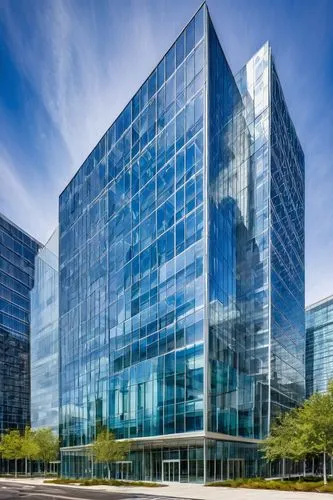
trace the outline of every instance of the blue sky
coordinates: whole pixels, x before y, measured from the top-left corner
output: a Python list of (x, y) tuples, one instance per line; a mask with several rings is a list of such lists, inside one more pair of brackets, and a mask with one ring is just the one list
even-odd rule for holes
[[(195, 0), (8, 0), (0, 0), (0, 210), (22, 227), (42, 241), (46, 241), (57, 223), (57, 197), (81, 163), (199, 6), (200, 2)], [(333, 12), (333, 0), (209, 0), (208, 6), (221, 42), (232, 69), (236, 72), (268, 38), (271, 43), (288, 106), (306, 155), (306, 302), (310, 303), (333, 293)]]

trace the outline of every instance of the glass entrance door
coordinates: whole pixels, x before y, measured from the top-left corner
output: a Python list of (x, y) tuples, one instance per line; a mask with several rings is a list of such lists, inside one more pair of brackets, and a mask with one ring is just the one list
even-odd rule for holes
[(234, 479), (243, 478), (244, 476), (244, 460), (242, 459), (229, 459), (228, 462), (228, 479)]
[(179, 460), (164, 460), (163, 463), (163, 474), (162, 481), (169, 482), (179, 482), (180, 480), (180, 464)]
[(132, 463), (131, 461), (119, 461), (121, 462), (116, 462), (116, 479), (121, 479), (126, 480), (130, 478)]

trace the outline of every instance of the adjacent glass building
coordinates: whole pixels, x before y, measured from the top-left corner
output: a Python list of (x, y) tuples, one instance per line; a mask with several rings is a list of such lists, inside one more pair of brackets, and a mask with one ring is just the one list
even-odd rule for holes
[(60, 428), (62, 468), (63, 476), (85, 476), (104, 475), (103, 468), (91, 459), (90, 444), (105, 425), (120, 439), (131, 439), (132, 447), (127, 460), (114, 464), (115, 477), (150, 480), (203, 482), (266, 473), (258, 452), (258, 442), (267, 434), (271, 419), (283, 409), (295, 406), (304, 397), (304, 156), (287, 110), (268, 43), (233, 77), (204, 4), (82, 165), (60, 197), (59, 323), (60, 331)]
[(333, 379), (333, 295), (311, 305), (306, 308), (306, 396), (309, 397), (315, 392), (325, 392), (329, 381)]
[(59, 421), (59, 367), (58, 363), (59, 345), (59, 338), (58, 319), (59, 315), (58, 284), (58, 257), (59, 235), (57, 228), (44, 247), (40, 249), (35, 259), (35, 274), (34, 287), (31, 293), (31, 341), (30, 345), (31, 353), (31, 427), (35, 429), (45, 427), (49, 427), (58, 435)]
[(29, 354), (30, 332), (30, 294), (34, 281), (34, 259), (40, 245), (37, 241), (0, 213), (0, 434), (10, 429), (24, 430), (25, 425), (30, 425), (30, 366)]

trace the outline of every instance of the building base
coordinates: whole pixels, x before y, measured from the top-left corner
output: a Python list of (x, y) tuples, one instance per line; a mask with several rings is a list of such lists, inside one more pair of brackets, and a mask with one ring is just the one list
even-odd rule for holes
[[(184, 438), (179, 439), (157, 439), (146, 441), (133, 441), (131, 450), (125, 460), (112, 464), (111, 478), (120, 479), (150, 481), (203, 483), (245, 477), (268, 476), (267, 463), (263, 460), (258, 443), (234, 440), (212, 439), (206, 437)], [(90, 446), (66, 448), (61, 449), (61, 473), (62, 477), (79, 478), (100, 478), (107, 477), (108, 471), (106, 466), (94, 463)]]

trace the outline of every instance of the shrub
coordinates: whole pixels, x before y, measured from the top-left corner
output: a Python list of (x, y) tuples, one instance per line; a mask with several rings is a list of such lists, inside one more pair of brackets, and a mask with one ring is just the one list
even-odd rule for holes
[(326, 485), (323, 484), (323, 481), (310, 481), (288, 480), (284, 481), (278, 480), (266, 480), (258, 478), (252, 479), (245, 479), (229, 480), (211, 483), (209, 483), (205, 486), (218, 486), (236, 488), (261, 489), (271, 490), (290, 491), (319, 492), (333, 492), (333, 481)]
[(165, 486), (159, 483), (139, 481), (133, 481), (123, 480), (109, 479), (111, 480), (105, 479), (76, 479), (60, 478), (56, 478), (58, 479), (44, 481), (44, 483), (59, 484), (78, 484), (81, 486), (110, 485), (108, 486), (130, 486), (153, 487), (158, 487)]
[(64, 478), (58, 478), (54, 479), (44, 480), (44, 483), (55, 484), (78, 484), (83, 480)]

